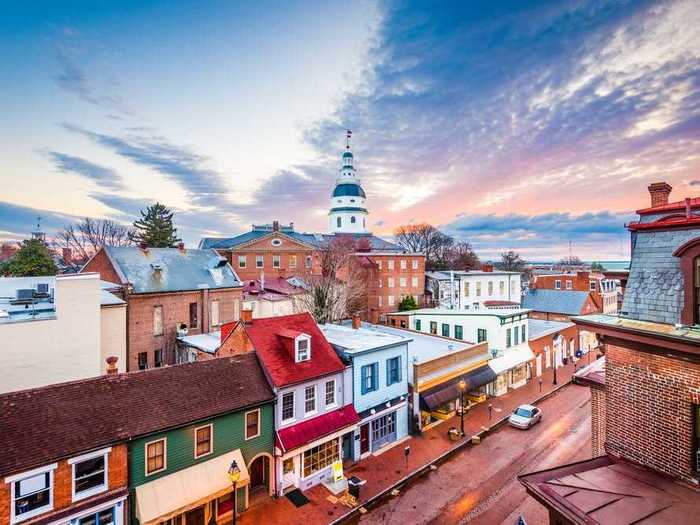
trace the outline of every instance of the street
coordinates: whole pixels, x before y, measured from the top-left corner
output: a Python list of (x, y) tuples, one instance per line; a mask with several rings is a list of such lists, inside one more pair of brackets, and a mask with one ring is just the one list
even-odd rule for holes
[(464, 450), (442, 465), (434, 472), (404, 487), (399, 496), (375, 507), (358, 522), (364, 524), (402, 524), (406, 523), (453, 524), (514, 524), (520, 512), (529, 525), (546, 524), (549, 518), (543, 508), (528, 496), (515, 477), (520, 474), (590, 457), (590, 394), (588, 388), (569, 385), (540, 404), (543, 411), (543, 422), (526, 432), (506, 426), (488, 437), (478, 446)]

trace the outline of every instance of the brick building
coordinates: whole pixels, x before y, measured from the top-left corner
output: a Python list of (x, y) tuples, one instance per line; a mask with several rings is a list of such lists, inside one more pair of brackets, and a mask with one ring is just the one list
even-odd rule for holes
[(638, 211), (639, 219), (631, 223), (632, 257), (628, 284), (620, 316), (597, 314), (574, 318), (577, 325), (596, 334), (606, 358), (579, 372), (577, 381), (592, 385), (593, 452), (605, 454), (595, 459), (520, 476), (527, 492), (548, 508), (551, 524), (588, 523), (652, 523), (695, 522), (700, 508), (700, 494), (697, 489), (700, 479), (700, 339), (697, 328), (700, 321), (700, 295), (698, 291), (700, 278), (700, 199), (696, 198), (673, 203), (668, 202), (670, 185), (660, 183), (649, 185), (652, 206)]
[(533, 364), (534, 376), (539, 377), (547, 368), (563, 366), (563, 357), (573, 357), (580, 348), (577, 328), (575, 324), (571, 322), (550, 321), (538, 319), (528, 319), (528, 343), (535, 356)]
[(591, 299), (600, 312), (614, 314), (618, 309), (618, 280), (608, 278), (602, 273), (579, 270), (575, 272), (569, 272), (541, 274), (534, 274), (529, 284), (530, 289), (539, 289), (590, 292)]
[(424, 301), (425, 279), (425, 254), (408, 252), (399, 246), (373, 235), (367, 229), (366, 195), (357, 177), (352, 152), (344, 151), (341, 172), (331, 197), (329, 216), (329, 233), (305, 233), (296, 231), (292, 222), (287, 226), (275, 221), (271, 224), (253, 225), (251, 231), (229, 238), (202, 238), (199, 249), (215, 249), (226, 258), (243, 281), (260, 279), (264, 277), (299, 277), (308, 279), (322, 274), (322, 252), (333, 248), (338, 244), (346, 245), (351, 242), (356, 250), (357, 262), (365, 269), (368, 286), (366, 317), (376, 322), (380, 315), (397, 310), (399, 302), (407, 295), (412, 295), (420, 306)]
[(118, 247), (105, 246), (90, 259), (81, 272), (98, 272), (103, 280), (110, 281), (121, 287), (123, 297), (127, 302), (127, 370), (130, 371), (176, 363), (176, 340), (178, 335), (207, 333), (218, 330), (223, 323), (238, 319), (241, 305), (242, 285), (236, 274), (226, 260), (213, 250), (200, 250), (186, 249), (182, 245), (178, 248)]

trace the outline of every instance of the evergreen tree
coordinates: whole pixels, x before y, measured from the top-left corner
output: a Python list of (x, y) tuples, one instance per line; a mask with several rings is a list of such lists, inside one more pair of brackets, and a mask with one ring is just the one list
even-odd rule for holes
[(419, 309), (415, 299), (412, 295), (408, 295), (401, 300), (398, 307), (400, 311), (405, 311)]
[(142, 218), (133, 223), (135, 231), (133, 235), (134, 241), (139, 244), (144, 243), (150, 247), (174, 247), (182, 240), (176, 236), (177, 229), (173, 225), (173, 217), (174, 213), (165, 206), (157, 202), (157, 203), (147, 208), (145, 212), (141, 211)]
[(591, 271), (599, 272), (603, 272), (605, 269), (603, 265), (599, 262), (596, 261), (591, 264)]
[(58, 270), (53, 260), (45, 243), (38, 239), (32, 239), (28, 240), (24, 240), (20, 249), (13, 257), (0, 267), (0, 274), (17, 277), (57, 275)]

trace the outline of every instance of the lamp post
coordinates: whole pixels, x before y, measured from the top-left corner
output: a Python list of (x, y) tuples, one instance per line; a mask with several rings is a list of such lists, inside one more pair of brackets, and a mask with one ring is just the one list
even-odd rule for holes
[(558, 346), (554, 345), (554, 350), (553, 354), (554, 359), (553, 376), (553, 384), (557, 386), (557, 367), (558, 363), (557, 356), (557, 347)]
[(233, 510), (232, 508), (233, 516), (233, 525), (237, 524), (236, 523), (236, 503), (237, 503), (236, 499), (237, 483), (240, 478), (240, 469), (237, 464), (236, 460), (233, 460), (228, 470), (228, 474), (233, 486)]
[(460, 411), (461, 419), (460, 428), (462, 438), (465, 434), (464, 429), (464, 416), (465, 406), (464, 395), (466, 387), (466, 383), (464, 379), (460, 379), (459, 383), (460, 395)]

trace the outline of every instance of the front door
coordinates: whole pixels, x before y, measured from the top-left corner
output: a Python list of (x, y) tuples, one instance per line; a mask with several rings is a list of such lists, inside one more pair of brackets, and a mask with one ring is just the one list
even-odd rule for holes
[(342, 438), (342, 460), (353, 460), (353, 450), (354, 432), (346, 433)]
[(360, 426), (360, 453), (363, 454), (369, 452), (370, 445), (369, 438), (369, 423), (367, 423)]
[(297, 476), (295, 470), (294, 458), (292, 456), (291, 458), (285, 459), (283, 463), (282, 486), (283, 490), (292, 486), (296, 486), (297, 482)]
[(205, 525), (205, 510), (203, 505), (186, 513), (185, 525)]
[(269, 458), (266, 456), (260, 456), (253, 461), (253, 462), (250, 466), (250, 480), (251, 490), (254, 491), (257, 489), (267, 489), (267, 481), (269, 465)]
[(542, 355), (541, 353), (536, 356), (536, 374), (538, 377), (541, 376), (542, 372)]

